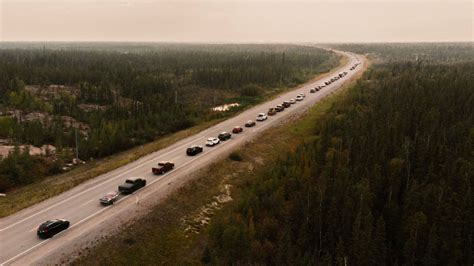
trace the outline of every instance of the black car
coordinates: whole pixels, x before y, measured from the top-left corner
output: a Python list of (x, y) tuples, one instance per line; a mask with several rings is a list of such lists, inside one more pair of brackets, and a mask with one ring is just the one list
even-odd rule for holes
[(231, 134), (227, 132), (223, 132), (218, 135), (219, 140), (223, 141), (227, 140), (231, 138)]
[(285, 101), (282, 103), (283, 107), (287, 108), (291, 106), (291, 103), (289, 101)]
[(256, 123), (254, 121), (250, 120), (245, 123), (245, 127), (252, 127), (256, 125)]
[(197, 154), (202, 152), (204, 147), (200, 146), (194, 145), (196, 146), (192, 146), (188, 148), (187, 147), (186, 153), (187, 155), (192, 156), (196, 155)]
[(50, 220), (45, 222), (40, 225), (37, 231), (38, 238), (39, 237), (44, 239), (49, 238), (62, 231), (68, 228), (70, 224), (70, 222), (66, 220), (60, 219), (56, 219), (54, 220)]
[(283, 111), (285, 108), (283, 105), (277, 105), (275, 108), (276, 111), (279, 112)]

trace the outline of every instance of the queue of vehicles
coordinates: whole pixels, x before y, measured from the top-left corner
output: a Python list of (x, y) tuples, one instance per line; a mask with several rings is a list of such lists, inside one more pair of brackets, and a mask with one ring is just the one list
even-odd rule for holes
[[(111, 205), (119, 199), (121, 195), (128, 195), (146, 186), (146, 179), (140, 177), (128, 178), (123, 184), (118, 186), (118, 191), (113, 191), (109, 192), (99, 199), (100, 204), (105, 205)], [(38, 227), (37, 232), (38, 237), (43, 238), (49, 238), (69, 228), (70, 222), (63, 219), (55, 219), (53, 220), (49, 220), (43, 223)], [(305, 93), (299, 93), (296, 97), (282, 103), (274, 107), (269, 108), (267, 114), (263, 113), (259, 113), (256, 118), (256, 121), (262, 122), (268, 119), (268, 116), (273, 116), (289, 107), (299, 101), (303, 101), (305, 97)], [(152, 173), (162, 175), (171, 170), (175, 167), (174, 163), (169, 161), (162, 161), (157, 164), (157, 166), (152, 168)], [(221, 132), (216, 139), (216, 137), (208, 138), (205, 144), (206, 146), (211, 147), (217, 145), (222, 141), (226, 141), (232, 137), (231, 133), (225, 132)], [(309, 93), (315, 93), (334, 82), (347, 75), (348, 73), (344, 71), (333, 77), (327, 81), (320, 85), (310, 89)], [(189, 156), (194, 156), (203, 152), (203, 147), (198, 145), (194, 145), (186, 149), (186, 154)], [(244, 131), (241, 126), (235, 126), (232, 130), (232, 134), (238, 134)], [(255, 121), (249, 120), (243, 125), (246, 127), (252, 127), (256, 125)], [(350, 67), (350, 71), (354, 70), (361, 63), (359, 62)]]

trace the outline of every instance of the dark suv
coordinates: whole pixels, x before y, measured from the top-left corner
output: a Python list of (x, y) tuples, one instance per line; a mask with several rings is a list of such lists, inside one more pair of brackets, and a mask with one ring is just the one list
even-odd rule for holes
[(202, 152), (204, 147), (200, 146), (194, 145), (196, 146), (192, 146), (188, 148), (187, 147), (186, 153), (187, 155), (192, 156), (196, 155), (197, 154)]
[(54, 219), (56, 220), (51, 220), (47, 221), (40, 225), (37, 231), (38, 238), (39, 237), (44, 239), (49, 238), (62, 231), (68, 228), (70, 224), (70, 222), (66, 220), (60, 219)]
[(223, 132), (218, 135), (219, 140), (223, 141), (227, 140), (231, 138), (231, 134), (227, 132)]

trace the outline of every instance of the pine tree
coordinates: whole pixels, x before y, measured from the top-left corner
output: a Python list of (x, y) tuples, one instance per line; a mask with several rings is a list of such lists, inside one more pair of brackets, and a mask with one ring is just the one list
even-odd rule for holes
[(383, 216), (379, 216), (375, 228), (373, 242), (375, 252), (374, 253), (374, 259), (373, 264), (376, 265), (386, 265), (387, 263), (387, 246), (386, 239), (385, 222), (383, 218)]

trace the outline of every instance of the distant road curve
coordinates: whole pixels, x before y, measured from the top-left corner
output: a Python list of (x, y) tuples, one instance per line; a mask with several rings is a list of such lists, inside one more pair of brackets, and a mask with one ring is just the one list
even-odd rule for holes
[[(108, 234), (130, 219), (141, 209), (145, 209), (160, 200), (190, 179), (196, 171), (222, 158), (270, 127), (277, 125), (294, 115), (307, 109), (342, 86), (346, 80), (364, 69), (362, 56), (356, 54), (339, 51), (334, 51), (348, 58), (346, 64), (333, 71), (329, 76), (303, 85), (274, 99), (256, 106), (203, 131), (112, 171), (97, 177), (59, 195), (4, 218), (0, 219), (0, 265), (52, 264), (59, 263), (59, 255), (70, 253), (81, 246), (88, 245), (96, 238)], [(256, 127), (246, 128), (239, 134), (233, 134), (231, 139), (223, 142), (214, 147), (205, 147), (203, 152), (193, 157), (187, 156), (185, 152), (186, 148), (192, 145), (204, 145), (207, 138), (216, 136), (223, 131), (231, 132), (233, 127), (239, 125), (243, 127), (246, 121), (255, 120), (258, 113), (266, 113), (269, 108), (295, 97), (300, 93), (306, 93), (306, 98), (263, 122), (257, 122)], [(146, 187), (129, 196), (123, 197), (115, 204), (109, 207), (100, 206), (98, 199), (109, 191), (115, 190), (128, 177), (144, 177), (147, 181)], [(43, 221), (63, 217), (71, 222), (70, 228), (48, 240), (41, 240), (36, 235), (36, 229)], [(175, 163), (175, 169), (163, 175), (153, 175), (150, 169), (160, 161), (169, 160)], [(309, 93), (310, 89), (322, 84), (340, 72), (349, 72), (346, 76), (315, 93)], [(349, 69), (357, 63), (362, 63), (354, 70)]]

